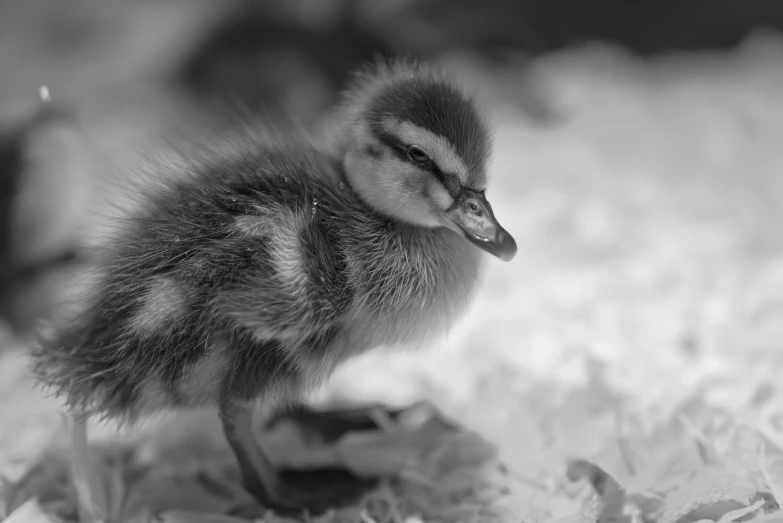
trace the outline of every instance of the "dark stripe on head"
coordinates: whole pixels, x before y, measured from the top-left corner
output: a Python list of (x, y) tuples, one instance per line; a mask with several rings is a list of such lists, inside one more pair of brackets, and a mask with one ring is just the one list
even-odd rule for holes
[(408, 152), (408, 148), (410, 144), (405, 144), (394, 135), (385, 131), (380, 123), (373, 123), (371, 126), (371, 131), (376, 138), (387, 146), (397, 158), (404, 162), (410, 163), (433, 174), (446, 189), (452, 197), (456, 197), (462, 188), (462, 184), (458, 176), (452, 173), (443, 173), (436, 164), (431, 162), (425, 165), (417, 163), (410, 159)]
[(392, 85), (378, 95), (369, 108), (370, 124), (374, 126), (380, 123), (383, 119), (390, 118), (408, 122), (443, 137), (451, 144), (470, 170), (479, 171), (483, 169), (489, 155), (489, 134), (485, 124), (478, 115), (472, 102), (466, 99), (459, 90), (444, 82), (438, 82), (421, 78), (412, 78)]

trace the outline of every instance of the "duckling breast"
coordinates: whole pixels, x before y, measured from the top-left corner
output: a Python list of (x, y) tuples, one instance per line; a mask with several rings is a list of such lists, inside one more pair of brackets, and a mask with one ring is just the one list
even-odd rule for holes
[(411, 227), (392, 231), (378, 236), (362, 252), (348, 258), (349, 279), (357, 285), (356, 297), (350, 314), (354, 341), (351, 345), (368, 347), (383, 346), (418, 347), (440, 335), (456, 322), (466, 310), (477, 289), (482, 265), (482, 253), (457, 235), (446, 229), (428, 229)]

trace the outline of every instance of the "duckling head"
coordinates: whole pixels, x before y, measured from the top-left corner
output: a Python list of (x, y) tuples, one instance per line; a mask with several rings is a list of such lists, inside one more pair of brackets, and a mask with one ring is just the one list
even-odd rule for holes
[(340, 136), (346, 179), (355, 192), (374, 210), (393, 219), (416, 226), (433, 228), (446, 227), (458, 233), (475, 245), (505, 261), (511, 260), (518, 249), (513, 237), (499, 224), (485, 195), (487, 184), (487, 167), (490, 151), (490, 135), (472, 100), (444, 75), (420, 64), (404, 61), (377, 64), (357, 75), (354, 84), (347, 92), (342, 105), (343, 131)]

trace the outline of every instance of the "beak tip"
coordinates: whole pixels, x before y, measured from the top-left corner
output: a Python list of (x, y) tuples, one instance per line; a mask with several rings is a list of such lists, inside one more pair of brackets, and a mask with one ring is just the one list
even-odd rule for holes
[(498, 247), (497, 257), (505, 262), (511, 261), (515, 256), (517, 252), (517, 245), (513, 237), (506, 231), (501, 229), (497, 236), (497, 241)]

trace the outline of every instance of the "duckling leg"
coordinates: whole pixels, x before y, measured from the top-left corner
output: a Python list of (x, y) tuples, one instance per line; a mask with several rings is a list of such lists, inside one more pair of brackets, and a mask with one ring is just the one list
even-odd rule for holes
[(100, 479), (94, 457), (89, 451), (87, 433), (87, 417), (82, 414), (72, 414), (70, 418), (71, 468), (72, 480), (75, 485), (79, 518), (80, 522), (94, 522), (101, 521), (106, 522), (106, 499)]
[(226, 437), (238, 461), (243, 487), (265, 507), (286, 514), (299, 514), (305, 509), (318, 513), (328, 510), (340, 502), (335, 496), (335, 489), (325, 488), (319, 492), (308, 492), (283, 482), (279, 472), (266, 453), (256, 440), (252, 432), (252, 407), (245, 402), (221, 402), (220, 415)]
[(278, 472), (266, 453), (256, 441), (252, 432), (252, 419), (253, 411), (252, 406), (235, 401), (226, 401), (221, 404), (219, 413), (225, 436), (238, 461), (243, 487), (263, 503), (269, 502), (279, 487), (279, 477)]

